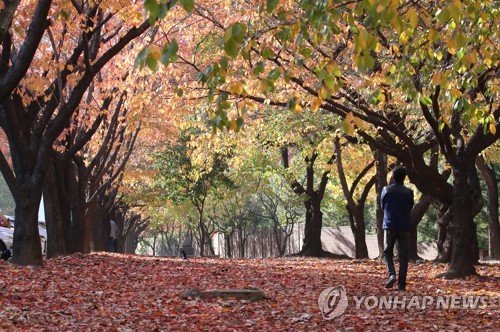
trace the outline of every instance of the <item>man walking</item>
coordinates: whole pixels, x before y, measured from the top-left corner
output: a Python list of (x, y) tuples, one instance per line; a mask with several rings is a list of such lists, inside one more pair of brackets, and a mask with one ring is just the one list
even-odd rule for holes
[(384, 236), (384, 260), (387, 266), (388, 278), (385, 284), (385, 288), (391, 288), (396, 281), (396, 274), (393, 259), (393, 251), (396, 240), (398, 241), (399, 251), (399, 267), (398, 290), (406, 291), (406, 280), (408, 265), (408, 256), (411, 222), (411, 210), (414, 204), (414, 198), (413, 191), (405, 186), (404, 183), (407, 173), (405, 168), (401, 166), (396, 166), (392, 172), (392, 177), (393, 183), (383, 188), (380, 201), (384, 214), (383, 222)]

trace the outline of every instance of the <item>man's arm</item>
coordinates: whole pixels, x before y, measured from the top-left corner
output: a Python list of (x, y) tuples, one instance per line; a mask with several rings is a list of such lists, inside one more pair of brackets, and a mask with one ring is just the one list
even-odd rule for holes
[(381, 194), (380, 201), (381, 208), (384, 209), (384, 198), (386, 194), (386, 187), (384, 187)]

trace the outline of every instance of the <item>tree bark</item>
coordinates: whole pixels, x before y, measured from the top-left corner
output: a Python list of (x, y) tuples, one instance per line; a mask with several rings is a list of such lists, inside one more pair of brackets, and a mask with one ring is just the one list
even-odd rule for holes
[(300, 255), (310, 257), (320, 257), (324, 256), (324, 251), (322, 248), (321, 238), (322, 222), (322, 218), (323, 214), (320, 207), (321, 203), (321, 200), (317, 198), (311, 197), (305, 203), (306, 213), (305, 232), (303, 246), (299, 254)]
[(487, 187), (488, 199), (487, 208), (488, 212), (489, 240), (489, 257), (493, 259), (500, 259), (500, 237), (499, 210), (499, 204), (498, 181), (494, 165), (487, 166), (482, 157), (478, 157), (476, 160), (476, 164), (483, 177)]
[(454, 168), (454, 183), (453, 192), (454, 202), (453, 206), (454, 220), (452, 228), (453, 234), (453, 243), (450, 270), (441, 275), (446, 278), (462, 278), (471, 275), (477, 275), (474, 265), (477, 259), (475, 255), (474, 245), (475, 239), (475, 231), (473, 207), (474, 201), (474, 195), (471, 189), (470, 172), (475, 172), (474, 160), (467, 160), (466, 157), (459, 154), (457, 157), (459, 159)]
[(12, 262), (19, 265), (42, 265), (42, 251), (38, 229), (38, 212), (41, 199), (41, 188), (38, 190), (30, 190), (33, 188), (28, 188), (24, 190), (15, 197), (14, 197), (16, 205), (15, 212), (15, 216), (16, 220), (14, 230), (14, 242)]
[(413, 206), (411, 213), (411, 220), (410, 243), (408, 256), (409, 260), (414, 261), (422, 259), (422, 258), (418, 256), (417, 236), (418, 231), (417, 230), (419, 224), (429, 207), (430, 205), (430, 200), (425, 195), (421, 195), (420, 200)]
[(387, 174), (388, 176), (387, 167), (387, 155), (379, 150), (375, 150), (376, 164), (376, 179), (375, 183), (376, 191), (376, 214), (377, 236), (377, 240), (379, 251), (379, 259), (382, 259), (383, 256), (384, 246), (383, 218), (384, 213), (380, 203), (380, 198), (382, 193), (382, 189), (387, 185)]
[(63, 211), (67, 212), (69, 206), (69, 202), (66, 198), (68, 197), (64, 189), (65, 172), (56, 166), (57, 160), (52, 159), (49, 163), (47, 174), (45, 180), (43, 192), (45, 216), (47, 232), (47, 258), (53, 258), (67, 254), (66, 245), (66, 240), (64, 228), (66, 224), (63, 224), (69, 220), (69, 215)]

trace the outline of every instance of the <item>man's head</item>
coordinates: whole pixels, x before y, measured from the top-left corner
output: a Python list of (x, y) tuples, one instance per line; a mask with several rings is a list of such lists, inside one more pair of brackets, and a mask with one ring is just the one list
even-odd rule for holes
[(407, 173), (405, 167), (401, 166), (397, 166), (392, 170), (393, 176), (393, 178), (396, 183), (403, 183), (406, 177)]

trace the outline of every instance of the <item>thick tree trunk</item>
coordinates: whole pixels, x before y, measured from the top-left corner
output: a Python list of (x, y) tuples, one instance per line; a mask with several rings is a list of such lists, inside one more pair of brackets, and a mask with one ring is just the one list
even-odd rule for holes
[(83, 190), (79, 184), (78, 180), (82, 181), (82, 176), (81, 172), (77, 178), (77, 166), (73, 163), (68, 164), (68, 183), (71, 205), (71, 216), (68, 227), (66, 227), (67, 231), (66, 237), (69, 239), (67, 249), (69, 253), (84, 253), (84, 241), (85, 219), (83, 196)]
[(422, 258), (418, 256), (417, 239), (417, 229), (419, 224), (429, 207), (430, 203), (429, 199), (425, 195), (421, 195), (419, 200), (412, 209), (411, 214), (411, 222), (410, 243), (408, 256), (409, 260), (416, 261)]
[(476, 164), (482, 175), (487, 186), (488, 200), (487, 206), (488, 214), (489, 238), (489, 257), (493, 259), (500, 259), (500, 234), (499, 211), (499, 203), (498, 182), (495, 169), (493, 165), (490, 167), (484, 163), (484, 161), (480, 156), (476, 160)]
[(366, 243), (365, 228), (364, 221), (363, 219), (363, 224), (357, 226), (356, 229), (354, 236), (355, 240), (355, 251), (356, 259), (364, 259), (369, 258), (368, 251)]
[(347, 208), (349, 216), (351, 231), (353, 232), (355, 243), (355, 259), (364, 259), (369, 258), (366, 242), (365, 228), (364, 213), (360, 211), (353, 212), (348, 205)]
[(471, 275), (477, 275), (474, 265), (477, 259), (474, 246), (477, 241), (475, 236), (474, 213), (474, 191), (473, 184), (470, 180), (471, 176), (470, 172), (476, 172), (474, 164), (474, 160), (470, 161), (459, 155), (457, 164), (454, 168), (454, 185), (453, 192), (454, 202), (453, 206), (454, 218), (453, 229), (453, 245), (451, 259), (450, 270), (441, 276), (448, 278), (462, 278)]
[(12, 262), (19, 265), (42, 265), (42, 251), (38, 228), (38, 212), (41, 199), (41, 188), (26, 188), (24, 191), (14, 198), (16, 204), (15, 213), (14, 244)]
[(306, 211), (305, 231), (303, 247), (299, 253), (299, 255), (303, 256), (314, 257), (321, 257), (324, 255), (324, 251), (322, 248), (321, 238), (322, 222), (322, 213), (320, 208), (321, 200), (313, 198), (311, 198), (305, 203)]
[(280, 257), (284, 256), (286, 247), (286, 236), (282, 236), (282, 234), (278, 225), (278, 223), (275, 219), (275, 221), (273, 229), (273, 233), (275, 238), (276, 244), (277, 250), (278, 248), (278, 253)]
[(45, 215), (47, 234), (47, 258), (52, 258), (67, 254), (66, 253), (66, 246), (63, 228), (63, 218), (61, 212), (61, 204), (57, 188), (54, 164), (50, 162), (43, 189)]
[(97, 229), (98, 225), (97, 218), (98, 220), (97, 208), (97, 204), (95, 201), (91, 201), (87, 206), (85, 215), (84, 242), (84, 252), (87, 253), (99, 250), (98, 249), (98, 244)]
[(226, 250), (227, 258), (231, 258), (233, 257), (232, 252), (232, 247), (231, 243), (232, 239), (232, 234), (233, 234), (232, 232), (225, 236), (226, 246)]

